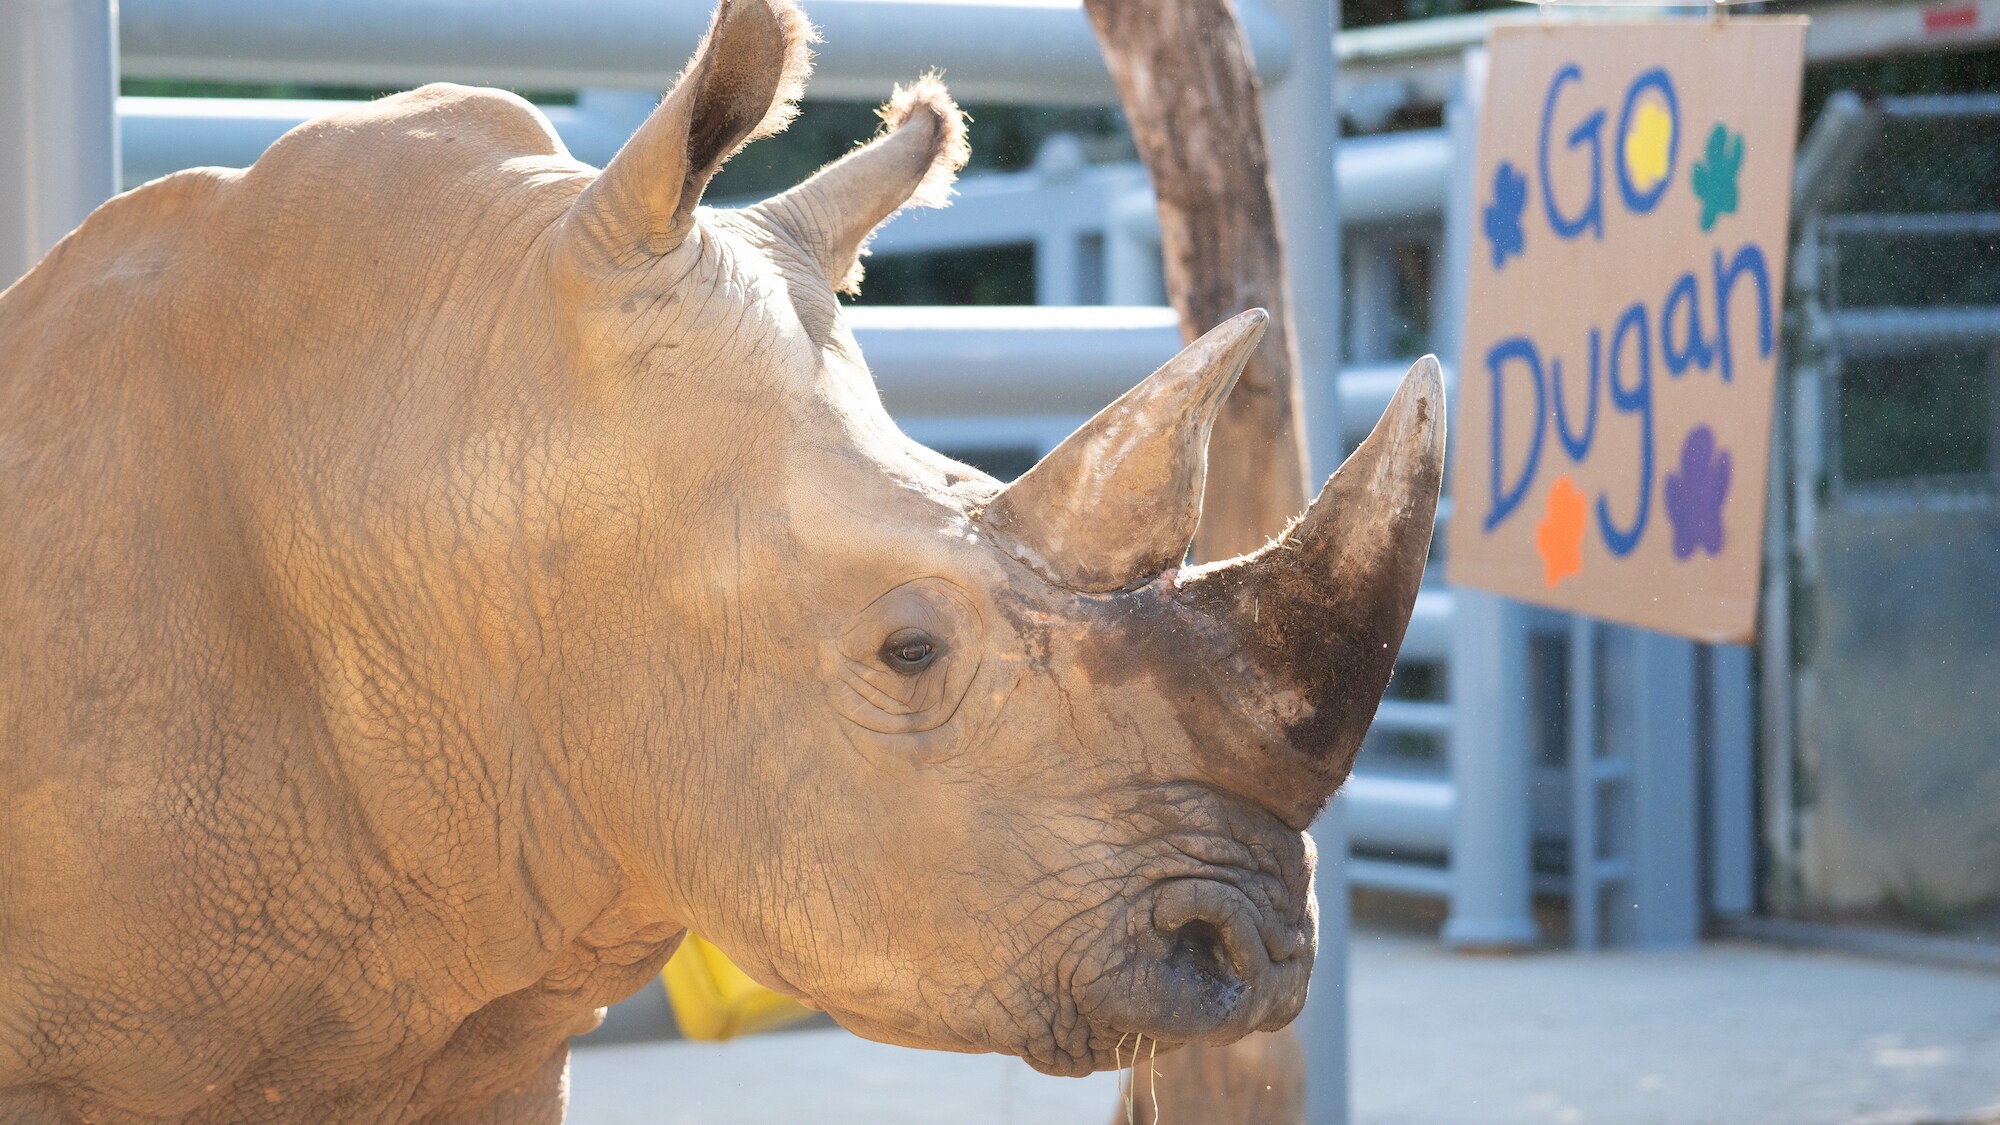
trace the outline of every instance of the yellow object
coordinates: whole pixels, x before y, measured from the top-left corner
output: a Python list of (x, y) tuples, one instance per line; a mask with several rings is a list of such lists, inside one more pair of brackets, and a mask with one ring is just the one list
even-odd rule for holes
[(1645, 100), (1639, 104), (1634, 122), (1624, 138), (1624, 157), (1628, 175), (1634, 188), (1643, 194), (1657, 185), (1668, 173), (1675, 123), (1672, 115), (1656, 100)]
[(716, 946), (691, 932), (666, 964), (661, 979), (681, 1032), (692, 1040), (717, 1041), (777, 1028), (809, 1017), (813, 1013), (798, 1002), (762, 986), (733, 964)]

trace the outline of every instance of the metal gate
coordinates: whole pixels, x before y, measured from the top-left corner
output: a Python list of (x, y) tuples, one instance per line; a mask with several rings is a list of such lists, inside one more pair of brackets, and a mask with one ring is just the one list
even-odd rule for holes
[(2000, 96), (1862, 99), (1846, 92), (1831, 99), (1802, 152), (1798, 187), (1800, 239), (1792, 296), (1797, 327), (1767, 562), (1764, 803), (1767, 902), (1778, 912), (1811, 918), (1989, 929), (2000, 919), (2000, 672), (2000, 269)]

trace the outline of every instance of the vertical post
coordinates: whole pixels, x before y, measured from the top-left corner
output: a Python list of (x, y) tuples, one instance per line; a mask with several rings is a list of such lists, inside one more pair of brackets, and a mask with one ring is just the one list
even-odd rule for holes
[(1155, 227), (1155, 207), (1150, 190), (1142, 177), (1129, 185), (1120, 187), (1113, 196), (1105, 236), (1105, 303), (1112, 305), (1158, 305), (1166, 301), (1157, 234), (1149, 236), (1141, 233)]
[(1594, 620), (1579, 615), (1570, 619), (1568, 686), (1568, 757), (1571, 791), (1570, 843), (1571, 889), (1570, 898), (1573, 944), (1579, 950), (1595, 949), (1600, 942), (1602, 849), (1598, 813), (1600, 798), (1598, 736), (1598, 627)]
[(1338, 465), (1344, 454), (1338, 391), (1342, 318), (1341, 232), (1335, 169), (1338, 135), (1333, 38), (1339, 26), (1339, 0), (1270, 0), (1266, 8), (1284, 22), (1294, 52), (1292, 68), (1282, 82), (1265, 90), (1267, 133), (1272, 139), (1269, 160), (1291, 297), (1292, 327), (1300, 361), (1299, 382), (1304, 392), (1310, 482), (1316, 488)]
[[(1796, 369), (1781, 366), (1778, 377), (1767, 487), (1768, 502), (1764, 543), (1764, 582), (1759, 635), (1762, 809), (1761, 849), (1771, 860), (1760, 892), (1766, 903), (1789, 901), (1799, 867), (1795, 827), (1795, 661), (1793, 629), (1794, 557), (1791, 513), (1796, 431), (1791, 415), (1796, 408), (1790, 385)], [(1812, 226), (1808, 219), (1800, 246), (1811, 246)], [(1817, 328), (1808, 303), (1807, 329)]]
[[(1338, 464), (1344, 452), (1338, 386), (1341, 361), (1341, 233), (1335, 171), (1338, 136), (1334, 43), (1340, 20), (1339, 0), (1269, 0), (1268, 9), (1283, 22), (1294, 50), (1293, 65), (1284, 81), (1265, 91), (1266, 127), (1271, 139), (1270, 170), (1289, 280), (1292, 327), (1298, 351), (1310, 480), (1317, 486)], [(1348, 846), (1344, 800), (1336, 796), (1312, 828), (1320, 862), (1316, 878), (1321, 937), (1311, 991), (1299, 1024), (1307, 1068), (1305, 1121), (1311, 1125), (1346, 1125), (1350, 1118), (1350, 1013), (1347, 1000), (1349, 905), (1346, 873)]]
[(1708, 708), (1710, 840), (1709, 907), (1719, 915), (1745, 915), (1754, 910), (1756, 861), (1751, 650), (1745, 646), (1724, 645), (1710, 649)]
[(1445, 124), (1451, 148), (1443, 221), (1444, 244), (1438, 309), (1434, 321), (1439, 351), (1455, 373), (1463, 368), (1463, 343), (1468, 283), (1472, 266), (1476, 232), (1473, 228), (1476, 194), (1472, 176), (1477, 156), (1478, 129), (1486, 75), (1486, 56), (1483, 48), (1472, 48), (1463, 53), (1457, 86), (1445, 108)]
[(1314, 881), (1319, 907), (1319, 943), (1307, 1002), (1297, 1023), (1306, 1064), (1305, 1125), (1347, 1125), (1351, 1115), (1351, 1014), (1348, 1001), (1350, 908), (1347, 869), (1348, 832), (1345, 794), (1339, 792), (1311, 827), (1319, 862)]
[(1632, 900), (1636, 915), (1632, 932), (1635, 946), (1659, 949), (1682, 948), (1699, 942), (1701, 921), (1698, 846), (1693, 642), (1644, 630), (1628, 630), (1632, 651), (1627, 689), (1633, 693), (1633, 748), (1631, 791), (1633, 799)]
[(116, 0), (8, 0), (0, 5), (0, 289), (13, 283), (92, 210), (118, 190), (116, 106)]
[(1036, 304), (1065, 306), (1079, 304), (1080, 259), (1077, 233), (1066, 226), (1036, 238), (1035, 254)]
[[(1451, 892), (1442, 941), (1457, 948), (1507, 948), (1531, 945), (1538, 936), (1532, 916), (1530, 781), (1526, 688), (1526, 622), (1522, 607), (1498, 597), (1462, 587), (1453, 589), (1454, 617), (1449, 661), (1452, 714), (1449, 759), (1457, 805), (1450, 852)], [(1462, 78), (1446, 112), (1454, 152), (1445, 213), (1445, 301), (1439, 320), (1444, 351), (1455, 369), (1462, 369), (1466, 278), (1470, 277), (1474, 210), (1472, 175), (1476, 154), (1480, 106), (1485, 84), (1485, 53), (1477, 48), (1465, 53)]]
[(1450, 848), (1451, 886), (1448, 917), (1441, 938), (1450, 947), (1465, 949), (1503, 949), (1533, 945), (1538, 935), (1532, 915), (1530, 756), (1525, 678), (1527, 629), (1522, 608), (1506, 599), (1460, 587), (1455, 590), (1455, 617), (1450, 656), (1453, 723), (1450, 767), (1456, 796), (1456, 816)]

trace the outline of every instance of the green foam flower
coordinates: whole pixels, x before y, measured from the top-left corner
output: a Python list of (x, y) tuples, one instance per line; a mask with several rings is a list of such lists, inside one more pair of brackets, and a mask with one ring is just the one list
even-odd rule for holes
[(1708, 136), (1704, 157), (1692, 167), (1692, 186), (1702, 205), (1700, 225), (1704, 232), (1710, 231), (1722, 215), (1736, 212), (1739, 204), (1738, 175), (1744, 155), (1745, 142), (1741, 133), (1731, 134), (1723, 123), (1717, 123)]

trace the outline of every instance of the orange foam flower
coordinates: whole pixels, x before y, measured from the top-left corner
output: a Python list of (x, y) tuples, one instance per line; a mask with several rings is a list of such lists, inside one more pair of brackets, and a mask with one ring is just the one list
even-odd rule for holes
[(1545, 586), (1553, 588), (1566, 578), (1580, 574), (1582, 567), (1582, 546), (1585, 528), (1586, 506), (1584, 494), (1567, 475), (1554, 480), (1548, 494), (1544, 518), (1537, 524), (1535, 538), (1538, 553), (1543, 561)]

